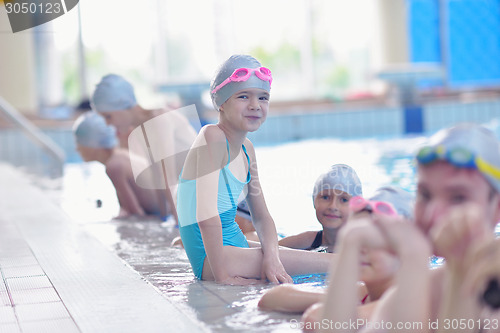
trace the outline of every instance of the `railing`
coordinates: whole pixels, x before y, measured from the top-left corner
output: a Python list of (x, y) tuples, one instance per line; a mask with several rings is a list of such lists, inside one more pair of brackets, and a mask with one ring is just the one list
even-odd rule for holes
[(63, 167), (65, 160), (65, 153), (55, 142), (27, 119), (5, 100), (0, 95), (0, 111), (19, 128), (36, 144), (42, 148), (47, 154), (51, 156), (54, 161), (54, 169), (51, 170), (52, 176), (59, 177), (63, 175)]

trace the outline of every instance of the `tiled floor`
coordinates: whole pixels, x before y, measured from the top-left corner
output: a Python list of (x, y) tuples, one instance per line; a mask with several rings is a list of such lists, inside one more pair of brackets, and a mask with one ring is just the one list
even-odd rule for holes
[(182, 311), (103, 245), (76, 224), (68, 223), (68, 219), (61, 210), (45, 197), (43, 192), (32, 186), (22, 175), (9, 166), (0, 165), (0, 332), (151, 332), (197, 332), (206, 330), (204, 325), (185, 315)]
[(71, 317), (53, 285), (45, 273), (28, 245), (19, 232), (15, 224), (9, 221), (1, 219), (0, 224), (0, 270), (2, 277), (0, 284), (0, 332), (39, 332), (41, 328), (48, 330), (54, 329), (67, 332), (79, 332), (78, 326)]

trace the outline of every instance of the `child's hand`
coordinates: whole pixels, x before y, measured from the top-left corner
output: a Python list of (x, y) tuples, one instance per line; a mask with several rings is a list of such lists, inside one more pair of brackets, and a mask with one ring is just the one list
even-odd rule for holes
[(431, 255), (431, 246), (428, 240), (418, 228), (411, 222), (405, 221), (403, 217), (395, 217), (383, 215), (373, 215), (373, 222), (381, 232), (388, 243), (389, 251), (401, 257), (402, 257), (408, 254), (412, 255), (416, 254), (428, 257)]
[(304, 312), (302, 316), (301, 321), (304, 325), (305, 328), (302, 330), (305, 332), (313, 332), (315, 331), (308, 328), (313, 327), (314, 327), (318, 325), (321, 321), (322, 316), (324, 311), (324, 303), (322, 302), (317, 302), (319, 303), (315, 303), (308, 308)]
[(293, 280), (288, 274), (285, 270), (281, 262), (277, 256), (268, 256), (264, 255), (262, 263), (261, 274), (261, 279), (264, 280), (267, 278), (270, 282), (274, 284), (287, 283), (293, 283)]
[(464, 264), (467, 273), (464, 284), (466, 292), (474, 294), (478, 294), (483, 292), (491, 279), (497, 279), (500, 283), (500, 239), (493, 239), (491, 240), (478, 242), (472, 246), (470, 248), (467, 255), (464, 259)]
[(466, 204), (452, 209), (445, 215), (439, 219), (430, 231), (430, 235), (433, 241), (436, 253), (438, 255), (445, 257), (448, 263), (453, 267), (461, 271), (466, 269), (464, 259), (469, 252), (469, 248), (475, 244), (493, 239), (493, 233), (487, 230), (483, 212), (476, 204)]
[(373, 222), (371, 216), (367, 216), (349, 220), (340, 230), (338, 246), (342, 246), (344, 243), (348, 246), (355, 246), (359, 248), (384, 249), (389, 249), (389, 245), (383, 234)]

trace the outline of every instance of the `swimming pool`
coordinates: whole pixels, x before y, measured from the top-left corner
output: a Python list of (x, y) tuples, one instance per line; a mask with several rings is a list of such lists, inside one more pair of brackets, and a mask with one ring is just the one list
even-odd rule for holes
[[(65, 171), (65, 176), (56, 186), (49, 180), (46, 184), (47, 192), (57, 201), (71, 219), (99, 239), (167, 297), (175, 301), (182, 311), (203, 322), (214, 332), (240, 331), (251, 332), (295, 331), (289, 321), (301, 319), (299, 315), (262, 312), (256, 307), (262, 291), (269, 289), (269, 285), (261, 285), (242, 287), (221, 286), (211, 282), (201, 282), (194, 279), (186, 256), (182, 249), (169, 247), (171, 241), (179, 232), (170, 221), (110, 221), (118, 211), (118, 205), (113, 188), (99, 163), (84, 164), (67, 164)], [(344, 163), (351, 165), (357, 172), (363, 183), (364, 194), (368, 196), (379, 186), (392, 183), (411, 191), (415, 189), (412, 153), (425, 139), (421, 136), (399, 136), (390, 138), (376, 138), (349, 140), (331, 139), (313, 139), (256, 148), (260, 178), (267, 203), (279, 233), (287, 235), (307, 230), (318, 230), (320, 226), (316, 219), (312, 203), (312, 187), (317, 176), (331, 164)], [(306, 278), (295, 279), (305, 288), (322, 288), (322, 277)], [(499, 125), (493, 120), (487, 125), (499, 135)]]

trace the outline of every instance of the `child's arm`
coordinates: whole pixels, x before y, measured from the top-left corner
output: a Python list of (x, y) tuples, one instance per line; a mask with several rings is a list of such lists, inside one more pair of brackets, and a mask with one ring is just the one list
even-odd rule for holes
[(293, 280), (286, 272), (279, 258), (278, 239), (275, 225), (266, 205), (259, 179), (254, 147), (248, 139), (244, 142), (250, 158), (250, 167), (251, 179), (248, 185), (247, 201), (252, 217), (253, 222), (262, 246), (263, 258), (261, 273), (262, 280), (266, 278), (273, 283), (291, 283)]
[[(500, 305), (499, 291), (500, 275), (500, 239), (496, 238), (477, 242), (473, 244), (464, 260), (466, 269), (466, 273), (460, 289), (465, 297), (474, 302), (475, 310), (468, 312), (469, 316), (476, 311), (480, 313), (474, 319), (474, 332), (478, 332), (480, 327), (486, 332), (500, 332), (500, 312), (497, 310)], [(456, 318), (464, 316), (452, 308), (442, 307), (442, 312), (440, 318)], [(448, 294), (448, 305), (453, 304), (454, 300)], [(470, 327), (473, 321), (468, 321)], [(461, 303), (466, 303), (462, 299)], [(454, 313), (450, 311), (454, 310)]]
[(165, 151), (167, 157), (162, 162), (164, 166), (166, 185), (166, 198), (172, 215), (176, 222), (178, 221), (174, 197), (179, 176), (185, 161), (186, 155), (197, 136), (196, 132), (187, 119), (181, 114), (174, 110), (170, 110), (161, 116), (163, 121), (161, 122), (162, 130), (158, 129), (162, 135), (162, 147)]
[(223, 133), (212, 127), (207, 127), (201, 132), (202, 137), (201, 148), (192, 151), (197, 155), (192, 159), (188, 159), (187, 163), (194, 160), (196, 164), (196, 216), (200, 229), (205, 249), (210, 266), (216, 282), (223, 283), (229, 278), (223, 259), (223, 246), (221, 221), (218, 212), (217, 205), (219, 172), (224, 161), (225, 152), (223, 143), (225, 140)]
[[(351, 321), (356, 321), (358, 317), (357, 311), (357, 307), (359, 303), (358, 292), (358, 288), (360, 257), (360, 252), (364, 242), (363, 239), (371, 237), (377, 230), (367, 218), (361, 220), (349, 221), (340, 231), (338, 242), (338, 258), (336, 264), (331, 266), (330, 275), (327, 292), (325, 297), (322, 320), (332, 323), (341, 323), (339, 332), (354, 332), (357, 330), (351, 330), (349, 325), (346, 327), (341, 324)], [(330, 327), (321, 327), (328, 331), (335, 328), (335, 324)]]
[(259, 307), (265, 310), (296, 313), (300, 313), (304, 311), (313, 304), (319, 302), (323, 296), (323, 292), (318, 292), (301, 290), (292, 285), (286, 284), (274, 287), (266, 292), (261, 298), (258, 304)]
[[(325, 302), (324, 318), (333, 323), (343, 323), (356, 322), (361, 316), (358, 308), (355, 285), (359, 272), (360, 251), (364, 248), (375, 249), (384, 249), (398, 255), (401, 261), (401, 265), (396, 277), (396, 286), (386, 291), (378, 304), (370, 321), (376, 323), (386, 322), (395, 325), (399, 322), (404, 323), (420, 322), (423, 326), (422, 332), (426, 331), (429, 316), (430, 302), (430, 271), (428, 267), (428, 258), (430, 254), (430, 247), (426, 240), (415, 227), (409, 223), (373, 215), (373, 222), (368, 219), (348, 222), (340, 231), (339, 256), (337, 264), (333, 269), (330, 284)], [(341, 332), (355, 332), (363, 328), (359, 325), (342, 327)], [(371, 331), (371, 327), (367, 327), (362, 330)]]
[[(463, 205), (453, 209), (431, 230), (435, 245), (440, 254), (446, 258), (444, 292), (439, 314), (440, 326), (438, 332), (450, 331), (447, 326), (453, 322), (457, 324), (463, 324), (464, 332), (477, 332), (485, 322), (481, 318), (481, 313), (484, 307), (480, 297), (484, 291), (486, 286), (491, 278), (500, 276), (500, 272), (494, 263), (498, 262), (500, 252), (499, 243), (494, 241), (494, 235), (486, 226), (484, 222), (485, 218), (480, 208), (474, 205)], [(490, 325), (490, 329), (494, 326)]]
[(317, 233), (316, 231), (307, 231), (296, 235), (288, 236), (279, 240), (278, 243), (281, 246), (297, 249), (305, 249), (309, 248), (312, 244)]
[[(431, 289), (431, 271), (428, 266), (431, 248), (428, 240), (414, 224), (389, 217), (374, 215), (374, 222), (383, 235), (389, 250), (398, 256), (400, 260), (400, 266), (396, 278), (394, 286), (385, 293), (381, 298), (375, 312), (370, 321), (377, 323), (383, 322), (388, 323), (394, 327), (400, 323), (404, 325), (410, 325), (403, 328), (398, 328), (398, 332), (430, 332), (429, 322), (432, 318)], [(376, 332), (374, 328), (366, 327), (362, 332)]]
[(132, 188), (128, 182), (127, 175), (125, 168), (120, 165), (115, 161), (106, 164), (106, 172), (108, 176), (112, 182), (115, 188), (120, 206), (122, 208), (131, 215), (136, 215), (141, 216), (146, 215), (136, 196)]

